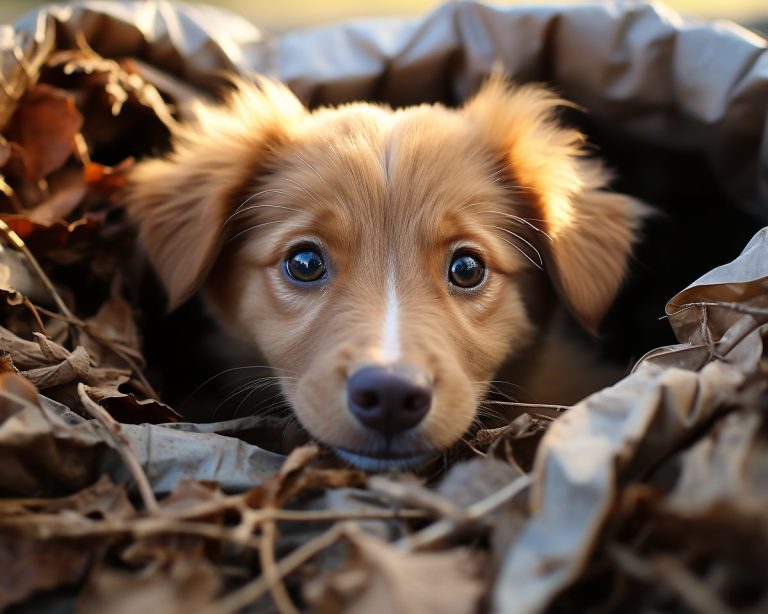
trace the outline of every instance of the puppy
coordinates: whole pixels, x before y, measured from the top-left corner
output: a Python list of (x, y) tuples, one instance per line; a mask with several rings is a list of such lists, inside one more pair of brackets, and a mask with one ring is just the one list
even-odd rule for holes
[(491, 379), (505, 361), (517, 367), (507, 376), (520, 386), (540, 375), (532, 368), (558, 301), (588, 330), (594, 332), (618, 289), (644, 209), (636, 200), (605, 190), (608, 177), (600, 163), (585, 156), (583, 134), (558, 124), (556, 110), (564, 102), (538, 85), (515, 86), (495, 75), (460, 109), (428, 104), (396, 110), (363, 102), (309, 112), (284, 85), (268, 80), (239, 81), (223, 105), (197, 104), (193, 120), (176, 130), (169, 155), (139, 163), (131, 175), (125, 203), (140, 228), (140, 237), (174, 307), (201, 289), (214, 317), (229, 331), (258, 350), (282, 379), (282, 392), (307, 432), (352, 464), (371, 471), (415, 466), (455, 443), (471, 427)]

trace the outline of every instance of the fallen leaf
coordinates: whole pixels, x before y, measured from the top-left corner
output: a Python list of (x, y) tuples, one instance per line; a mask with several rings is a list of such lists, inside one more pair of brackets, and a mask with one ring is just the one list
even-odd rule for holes
[(70, 383), (87, 380), (90, 367), (90, 359), (87, 352), (83, 346), (78, 346), (73, 352), (68, 354), (62, 361), (52, 365), (24, 371), (20, 373), (40, 390), (44, 390)]
[(90, 189), (107, 199), (111, 199), (127, 184), (127, 173), (134, 166), (135, 162), (134, 158), (129, 157), (113, 167), (106, 166), (95, 162), (91, 162), (85, 165), (84, 170), (85, 181)]
[(315, 611), (323, 613), (340, 612), (347, 614), (369, 614), (373, 612), (396, 612), (400, 614), (470, 614), (476, 612), (485, 588), (485, 582), (482, 576), (482, 557), (466, 549), (456, 548), (446, 552), (405, 553), (385, 542), (359, 531), (350, 531), (347, 536), (355, 552), (346, 570), (328, 574), (311, 588), (307, 595)]
[(211, 564), (204, 560), (177, 560), (168, 565), (158, 566), (150, 566), (142, 572), (130, 573), (107, 569), (99, 570), (94, 574), (79, 601), (77, 610), (85, 614), (101, 614), (107, 611), (111, 614), (134, 614), (138, 612), (161, 612), (165, 614), (185, 614), (199, 610), (213, 601), (220, 589), (221, 585), (219, 574)]
[(83, 169), (78, 167), (61, 169), (48, 179), (48, 197), (28, 212), (29, 219), (34, 222), (45, 226), (63, 220), (72, 214), (85, 197), (87, 192), (87, 187)]
[(50, 223), (41, 223), (34, 220), (27, 215), (4, 215), (0, 216), (23, 240), (32, 252), (37, 256), (57, 256), (59, 265), (81, 261), (88, 252), (93, 253), (95, 240), (104, 224), (104, 215), (90, 213), (73, 222), (57, 221)]
[(91, 557), (90, 549), (77, 542), (65, 539), (34, 539), (2, 530), (0, 534), (0, 568), (3, 572), (0, 576), (0, 610), (20, 602), (39, 591), (49, 590), (78, 582), (84, 575)]
[[(119, 367), (126, 368), (125, 354), (129, 355), (139, 366), (144, 366), (144, 360), (141, 351), (141, 342), (138, 328), (135, 321), (133, 309), (120, 294), (121, 275), (114, 275), (112, 282), (112, 287), (109, 298), (103, 303), (95, 315), (85, 320), (89, 332), (82, 335), (81, 341), (97, 364), (104, 366)], [(117, 352), (123, 353), (121, 357)]]
[(75, 138), (82, 126), (83, 119), (76, 107), (72, 95), (66, 91), (39, 83), (26, 93), (20, 102), (6, 132), (7, 139), (20, 145), (23, 149), (25, 156), (22, 173), (27, 181), (36, 182), (43, 179), (52, 172), (62, 167), (75, 149)]
[(98, 478), (99, 463), (109, 448), (101, 434), (88, 422), (72, 427), (38, 402), (36, 389), (22, 376), (14, 374), (1, 374), (0, 379), (0, 491), (33, 496), (69, 493), (92, 483)]

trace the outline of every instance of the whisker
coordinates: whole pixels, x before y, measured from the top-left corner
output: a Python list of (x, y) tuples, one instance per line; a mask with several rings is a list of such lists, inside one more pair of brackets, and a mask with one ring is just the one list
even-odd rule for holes
[(228, 239), (227, 243), (239, 237), (248, 232), (259, 228), (264, 226), (273, 224), (282, 223), (284, 220), (277, 220), (275, 221), (265, 222), (255, 225), (244, 230), (236, 234), (229, 239)]
[(481, 213), (497, 214), (507, 218), (511, 219), (520, 223), (542, 234), (546, 237), (551, 241), (554, 239), (550, 236), (547, 232), (533, 224), (532, 221), (543, 221), (545, 220), (535, 219), (535, 220), (523, 218), (515, 215), (498, 211), (488, 210)]
[(326, 185), (328, 185), (326, 181), (313, 166), (302, 157), (302, 156), (295, 152), (295, 156), (303, 163)]
[(538, 263), (531, 258), (528, 254), (513, 242), (497, 235), (498, 238), (507, 243), (515, 249), (535, 266), (540, 269), (543, 269), (543, 260), (539, 251), (533, 245), (518, 234), (498, 226), (489, 226), (514, 236), (532, 248), (540, 261)]
[[(295, 373), (297, 372), (280, 369), (266, 365), (248, 365), (246, 366), (242, 366), (234, 367), (223, 370), (208, 378), (196, 387), (182, 404), (182, 406), (188, 402), (204, 387), (216, 379), (234, 371), (240, 371), (248, 369), (260, 369), (284, 371), (290, 373)], [(282, 376), (288, 379), (297, 379), (296, 377)]]
[(240, 215), (249, 211), (260, 208), (272, 208), (279, 209), (301, 213), (299, 209), (283, 206), (270, 204), (260, 204), (258, 205), (253, 205), (237, 211), (230, 216), (225, 222), (225, 224), (232, 220), (235, 216)]
[(235, 209), (235, 213), (226, 220), (225, 224), (236, 214), (240, 211), (242, 207), (255, 198), (261, 195), (268, 193), (276, 193), (290, 197), (291, 195), (285, 192), (279, 190), (273, 189), (266, 189), (255, 193), (251, 195), (244, 201)]
[(237, 416), (242, 405), (255, 393), (259, 391), (263, 391), (271, 386), (279, 385), (280, 383), (279, 378), (268, 378), (268, 381), (259, 381), (254, 384), (251, 389), (244, 397), (239, 403), (234, 412), (234, 416)]
[(315, 203), (319, 205), (320, 203), (314, 194), (313, 194), (308, 190), (301, 184), (299, 182), (287, 177), (280, 177), (284, 180), (298, 187), (302, 191), (310, 197)]

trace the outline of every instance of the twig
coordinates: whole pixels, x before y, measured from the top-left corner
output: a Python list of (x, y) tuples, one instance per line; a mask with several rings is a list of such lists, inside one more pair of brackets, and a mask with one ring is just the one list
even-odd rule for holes
[(21, 238), (4, 220), (0, 219), (0, 231), (4, 234), (14, 247), (20, 250), (27, 259), (35, 272), (43, 284), (47, 289), (56, 303), (60, 311), (66, 316), (74, 319), (75, 317), (68, 307), (39, 263)]
[[(46, 537), (71, 538), (128, 535), (138, 538), (167, 534), (178, 535), (187, 535), (223, 541), (254, 549), (261, 547), (260, 539), (252, 536), (245, 540), (231, 528), (218, 526), (199, 521), (181, 521), (171, 518), (160, 517), (124, 519), (93, 520), (80, 517), (75, 519), (71, 516), (58, 513), (38, 513), (23, 515), (9, 515), (0, 519), (0, 527), (14, 529), (18, 531), (44, 533)], [(40, 505), (50, 504), (50, 501), (43, 501)], [(6, 504), (4, 500), (0, 508)]]
[(278, 571), (275, 560), (275, 544), (277, 536), (277, 525), (272, 519), (263, 523), (261, 527), (262, 542), (258, 552), (263, 576), (269, 584), (270, 590), (276, 609), (282, 614), (300, 614), (298, 610), (293, 603)]
[(312, 511), (286, 510), (275, 509), (270, 516), (275, 520), (293, 522), (308, 522), (354, 520), (428, 519), (434, 516), (427, 511), (414, 509), (390, 510), (343, 511), (323, 510)]
[(515, 497), (529, 487), (533, 480), (530, 473), (517, 478), (499, 490), (487, 497), (478, 501), (466, 508), (466, 512), (462, 520), (444, 519), (433, 524), (412, 536), (403, 538), (395, 543), (396, 547), (405, 552), (409, 552), (430, 546), (445, 539), (457, 530), (481, 518)]
[[(23, 209), (22, 205), (13, 189), (5, 180), (5, 176), (2, 174), (0, 174), (0, 193), (5, 194), (8, 198), (13, 208), (16, 213), (20, 213)], [(0, 87), (3, 85), (0, 81)]]
[(147, 510), (151, 512), (157, 512), (159, 508), (148, 478), (131, 447), (130, 443), (121, 430), (120, 425), (110, 414), (87, 395), (84, 384), (79, 383), (77, 388), (79, 397), (86, 411), (94, 417), (99, 423), (103, 425), (110, 434), (124, 462), (136, 481), (138, 489)]
[(626, 573), (647, 583), (662, 583), (674, 592), (683, 602), (687, 609), (703, 614), (733, 614), (733, 610), (723, 603), (717, 594), (712, 591), (679, 562), (669, 557), (659, 557), (652, 560), (643, 559), (625, 548), (615, 545), (608, 549), (612, 557)]
[(546, 404), (529, 403), (493, 400), (485, 400), (482, 404), (490, 404), (515, 407), (530, 408), (537, 408), (552, 409), (561, 412), (567, 411), (568, 407), (564, 405)]
[(275, 567), (275, 577), (268, 579), (264, 574), (203, 610), (202, 614), (234, 614), (256, 601), (270, 589), (272, 582), (280, 580), (295, 570), (308, 560), (332, 545), (341, 538), (350, 530), (350, 526), (345, 523), (337, 523), (325, 532), (307, 542), (279, 561)]
[(22, 303), (31, 313), (35, 321), (40, 333), (47, 337), (48, 337), (46, 329), (38, 311), (34, 304), (25, 296), (23, 299)]

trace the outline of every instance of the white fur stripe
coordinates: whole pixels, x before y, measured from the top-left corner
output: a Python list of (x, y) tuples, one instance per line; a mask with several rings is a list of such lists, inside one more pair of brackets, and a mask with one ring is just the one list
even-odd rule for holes
[(399, 323), (399, 305), (396, 292), (394, 271), (390, 271), (387, 278), (387, 287), (386, 310), (383, 326), (382, 341), (382, 358), (387, 362), (396, 362), (401, 357), (401, 351)]

